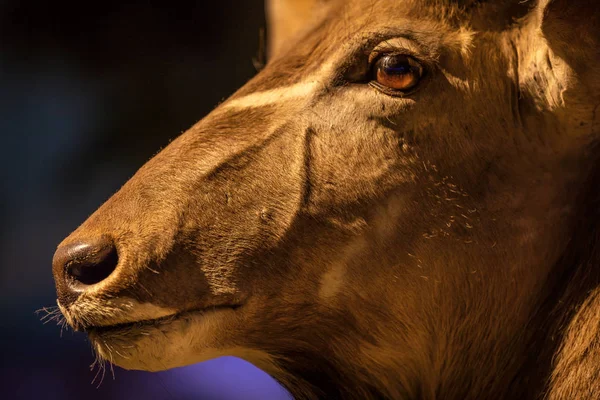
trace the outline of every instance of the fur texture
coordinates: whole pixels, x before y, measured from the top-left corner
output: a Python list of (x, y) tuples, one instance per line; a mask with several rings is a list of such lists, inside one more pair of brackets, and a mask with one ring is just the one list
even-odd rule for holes
[[(593, 0), (515, 1), (388, 0), (314, 1), (287, 0), (269, 8), (273, 46), (269, 63), (255, 78), (146, 164), (128, 183), (60, 245), (65, 246), (108, 234), (117, 246), (120, 261), (113, 275), (74, 298), (61, 265), (54, 266), (61, 309), (71, 324), (88, 331), (100, 355), (125, 368), (161, 370), (225, 355), (240, 356), (269, 372), (300, 399), (596, 399), (600, 397), (600, 242), (600, 150), (597, 146), (600, 98), (599, 7)], [(370, 61), (380, 53), (410, 54), (426, 71), (415, 91), (396, 96), (375, 88)]]

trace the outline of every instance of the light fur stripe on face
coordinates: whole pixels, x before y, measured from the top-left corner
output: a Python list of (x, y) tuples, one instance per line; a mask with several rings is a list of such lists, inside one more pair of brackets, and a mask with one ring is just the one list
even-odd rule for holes
[(317, 92), (320, 87), (323, 87), (325, 80), (330, 74), (332, 67), (331, 63), (327, 63), (316, 73), (310, 76), (306, 79), (293, 85), (285, 86), (265, 91), (255, 92), (240, 98), (234, 99), (222, 105), (222, 109), (240, 109), (262, 107), (274, 104), (280, 104), (290, 101), (308, 99)]
[(298, 83), (293, 85), (270, 90), (253, 93), (238, 99), (235, 99), (224, 105), (224, 108), (229, 109), (241, 109), (255, 107), (261, 107), (273, 104), (282, 103), (291, 100), (306, 98), (310, 97), (316, 90), (319, 85), (319, 83), (315, 81), (311, 82), (306, 82)]

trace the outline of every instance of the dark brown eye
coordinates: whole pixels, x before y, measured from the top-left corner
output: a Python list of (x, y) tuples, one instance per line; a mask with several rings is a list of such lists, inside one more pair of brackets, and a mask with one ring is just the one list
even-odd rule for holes
[(398, 91), (407, 91), (414, 88), (419, 82), (423, 74), (423, 68), (415, 59), (409, 56), (399, 54), (391, 55), (387, 54), (382, 56), (376, 60), (374, 67), (374, 81), (379, 85), (383, 87)]

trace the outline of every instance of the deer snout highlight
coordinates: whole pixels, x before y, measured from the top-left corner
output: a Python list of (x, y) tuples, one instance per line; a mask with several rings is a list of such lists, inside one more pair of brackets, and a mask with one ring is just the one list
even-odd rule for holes
[(103, 281), (111, 275), (118, 265), (118, 255), (116, 247), (113, 241), (110, 237), (103, 235), (98, 237), (66, 244), (59, 246), (55, 253), (53, 261), (53, 272), (57, 287), (59, 301), (64, 307), (72, 303), (83, 293), (91, 287)]

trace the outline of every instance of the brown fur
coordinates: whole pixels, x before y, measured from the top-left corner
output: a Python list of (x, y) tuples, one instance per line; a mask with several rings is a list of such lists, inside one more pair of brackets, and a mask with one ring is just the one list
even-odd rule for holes
[[(61, 266), (54, 266), (60, 302), (71, 324), (87, 329), (111, 324), (150, 318), (135, 309), (149, 303), (159, 317), (174, 309), (177, 316), (92, 337), (99, 352), (124, 368), (165, 369), (225, 354), (241, 356), (272, 374), (299, 399), (596, 399), (600, 397), (600, 242), (600, 151), (597, 145), (600, 76), (599, 7), (595, 2), (545, 1), (355, 0), (314, 2), (310, 13), (306, 2), (287, 0), (278, 5), (285, 9), (302, 8), (302, 12), (279, 14), (271, 7), (273, 54), (265, 69), (227, 101), (152, 159), (116, 194), (60, 245), (64, 246), (107, 234), (116, 242), (120, 263), (112, 276), (73, 298)], [(389, 96), (369, 86), (368, 58), (377, 46), (392, 46), (419, 59), (428, 71), (417, 91), (400, 97)], [(115, 310), (115, 298), (130, 301), (132, 310)], [(109, 299), (112, 309), (103, 313), (101, 304)], [(290, 30), (274, 26), (288, 21)]]

